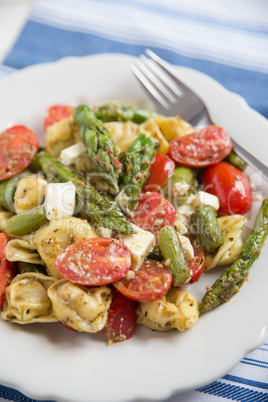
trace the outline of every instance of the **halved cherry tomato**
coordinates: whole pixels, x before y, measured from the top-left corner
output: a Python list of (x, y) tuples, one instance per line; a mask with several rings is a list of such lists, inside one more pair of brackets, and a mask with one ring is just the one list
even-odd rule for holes
[(55, 267), (62, 276), (74, 283), (91, 286), (99, 286), (109, 284), (120, 279), (125, 276), (131, 266), (131, 253), (124, 243), (112, 238), (91, 238), (73, 244), (68, 247), (61, 253), (58, 256), (54, 262)]
[(34, 132), (24, 126), (20, 125), (16, 125), (8, 129), (0, 134), (0, 180), (4, 180), (9, 178), (24, 170), (31, 162), (38, 149), (39, 143), (38, 138)]
[(9, 286), (15, 274), (15, 264), (12, 262), (8, 261), (5, 257), (5, 248), (10, 239), (9, 238), (5, 233), (0, 233), (0, 308), (3, 306), (5, 298), (5, 290), (7, 286)]
[(211, 125), (195, 133), (190, 134), (174, 139), (170, 144), (168, 154), (178, 164), (190, 167), (204, 167), (212, 165), (221, 161), (228, 155), (232, 148), (232, 142), (227, 132), (218, 126)]
[(167, 225), (173, 225), (175, 220), (176, 210), (170, 202), (165, 199), (163, 195), (157, 192), (149, 192), (141, 194), (138, 203), (134, 210), (134, 217), (129, 219), (133, 223), (142, 229), (149, 231), (155, 235), (156, 242), (158, 242), (158, 233), (161, 228)]
[(73, 109), (72, 107), (64, 105), (53, 105), (48, 109), (44, 118), (44, 127), (45, 129), (49, 126), (61, 120), (69, 117), (72, 115)]
[(175, 165), (174, 161), (167, 156), (161, 153), (157, 153), (154, 159), (151, 164), (150, 168), (150, 172), (148, 177), (143, 187), (142, 191), (145, 192), (149, 191), (154, 192), (158, 191), (166, 182), (169, 177), (171, 176), (175, 169)]
[(112, 284), (123, 294), (123, 295), (131, 299), (139, 302), (143, 302), (152, 301), (160, 298), (164, 296), (167, 292), (171, 285), (172, 281), (172, 274), (168, 268), (158, 261), (149, 259), (146, 259), (138, 270), (134, 271), (129, 271), (128, 275), (120, 280)]
[(252, 189), (249, 180), (245, 174), (232, 165), (226, 162), (221, 162), (206, 169), (202, 177), (202, 182), (204, 186), (204, 191), (211, 193), (219, 198), (220, 204), (219, 212), (230, 215), (233, 214), (245, 214), (251, 208), (252, 202)]
[(135, 330), (136, 324), (136, 313), (139, 303), (128, 298), (114, 288), (111, 305), (109, 309), (108, 316), (106, 323), (103, 330), (110, 342), (120, 342), (131, 338)]
[(194, 249), (194, 258), (191, 260), (187, 261), (191, 276), (191, 277), (190, 281), (186, 284), (191, 284), (199, 280), (204, 270), (205, 262), (205, 254), (197, 238), (191, 238), (191, 243)]

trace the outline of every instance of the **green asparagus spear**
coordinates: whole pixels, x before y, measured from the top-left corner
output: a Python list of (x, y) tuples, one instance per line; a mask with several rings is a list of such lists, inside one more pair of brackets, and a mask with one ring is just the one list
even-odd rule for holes
[(180, 286), (186, 283), (190, 280), (191, 276), (188, 265), (181, 246), (180, 240), (175, 230), (172, 226), (165, 226), (159, 231), (158, 235), (158, 239), (161, 252), (168, 267), (171, 271), (173, 276), (173, 286)]
[(246, 161), (233, 150), (227, 155), (227, 156), (225, 160), (231, 164), (236, 167), (240, 170), (243, 171), (246, 169), (247, 165)]
[(258, 257), (268, 234), (268, 197), (263, 202), (254, 224), (252, 231), (247, 237), (243, 248), (237, 261), (232, 264), (216, 281), (204, 296), (199, 306), (200, 313), (206, 312), (231, 299), (239, 290), (248, 276), (249, 270), (253, 263)]
[(205, 252), (211, 253), (223, 243), (223, 238), (222, 233), (216, 218), (216, 215), (212, 207), (208, 205), (200, 206), (191, 216), (191, 221), (192, 227), (195, 233), (198, 237), (202, 247)]
[(17, 215), (15, 215), (8, 219), (7, 224), (7, 232), (13, 235), (20, 236), (31, 232), (37, 229), (44, 224), (48, 222), (46, 217), (45, 210), (43, 205), (36, 207)]
[(98, 119), (102, 120), (103, 122), (118, 121), (125, 121), (130, 120), (135, 123), (140, 124), (150, 118), (155, 117), (160, 115), (155, 112), (143, 109), (138, 108), (133, 106), (125, 106), (120, 103), (110, 103), (105, 105), (95, 108), (95, 113)]
[(110, 136), (109, 132), (101, 120), (97, 119), (93, 111), (87, 105), (80, 105), (73, 110), (74, 120), (79, 129), (80, 136), (84, 144), (87, 148), (89, 157), (92, 162), (96, 172), (108, 183), (111, 188), (111, 192), (114, 194), (119, 191), (118, 182), (119, 173), (120, 173), (121, 164), (118, 160), (119, 150), (115, 146)]
[(122, 163), (123, 168), (119, 178), (120, 192), (117, 199), (123, 210), (127, 213), (133, 210), (138, 200), (142, 188), (149, 174), (151, 162), (160, 146), (160, 143), (156, 140), (144, 134), (140, 134), (137, 138), (125, 152), (121, 156), (120, 160)]
[(133, 233), (133, 228), (121, 212), (114, 202), (109, 201), (105, 198), (96, 190), (82, 179), (78, 174), (74, 168), (64, 165), (58, 161), (50, 153), (42, 152), (36, 155), (34, 162), (36, 166), (38, 165), (49, 179), (55, 182), (66, 182), (71, 181), (76, 187), (78, 205), (84, 217), (93, 222), (113, 230), (119, 233), (126, 234)]

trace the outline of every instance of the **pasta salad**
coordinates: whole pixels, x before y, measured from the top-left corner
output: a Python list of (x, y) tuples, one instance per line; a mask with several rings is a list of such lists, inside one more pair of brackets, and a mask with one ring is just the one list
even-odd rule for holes
[[(251, 233), (245, 237), (246, 214), (252, 206), (252, 191), (249, 179), (245, 174), (246, 163), (235, 151), (228, 133), (223, 128), (213, 125), (197, 130), (178, 116), (166, 117), (151, 111), (115, 103), (92, 107), (85, 105), (72, 106), (54, 105), (48, 109), (44, 118), (45, 146), (40, 149), (37, 135), (25, 126), (17, 125), (9, 128), (0, 134), (0, 304), (2, 319), (16, 324), (58, 322), (68, 330), (92, 333), (104, 331), (110, 344), (131, 338), (137, 324), (162, 332), (173, 330), (184, 331), (197, 323), (200, 315), (227, 301), (237, 293), (249, 274), (249, 269), (258, 256), (268, 233), (268, 199), (264, 199)], [(226, 267), (221, 275), (199, 301), (187, 290), (191, 284), (197, 282), (205, 271), (218, 266)]]

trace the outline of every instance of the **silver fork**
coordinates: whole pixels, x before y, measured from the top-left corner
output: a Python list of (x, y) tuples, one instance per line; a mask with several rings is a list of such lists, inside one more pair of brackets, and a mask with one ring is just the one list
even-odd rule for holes
[[(145, 88), (156, 105), (159, 112), (165, 115), (173, 116), (178, 115), (195, 127), (204, 127), (210, 124), (214, 124), (210, 117), (206, 106), (203, 101), (190, 87), (174, 68), (168, 63), (162, 59), (149, 49), (146, 50), (147, 57), (141, 55), (137, 62), (131, 66), (132, 71)], [(268, 179), (268, 167), (248, 152), (241, 146), (232, 139), (234, 147), (237, 153), (240, 154), (253, 169), (261, 172), (264, 178)]]

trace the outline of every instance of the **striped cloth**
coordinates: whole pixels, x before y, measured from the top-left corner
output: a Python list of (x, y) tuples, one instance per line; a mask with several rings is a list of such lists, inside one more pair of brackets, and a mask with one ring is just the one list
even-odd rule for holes
[[(35, 0), (28, 20), (17, 41), (0, 67), (0, 80), (4, 80), (18, 69), (34, 64), (54, 61), (65, 56), (81, 56), (107, 52), (124, 53), (137, 56), (149, 48), (171, 63), (194, 68), (212, 77), (228, 89), (243, 96), (251, 107), (268, 118), (268, 7), (267, 0), (222, 0), (215, 1), (209, 0), (160, 0)], [(268, 340), (262, 347), (248, 355), (230, 372), (220, 379), (197, 390), (169, 398), (168, 402), (251, 401), (268, 401)], [(16, 401), (34, 401), (11, 389), (0, 385), (0, 398)]]

